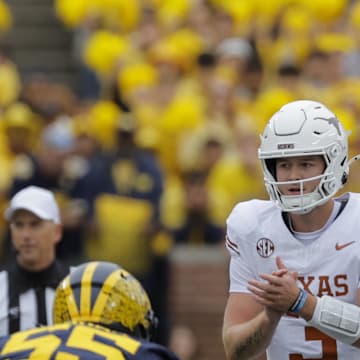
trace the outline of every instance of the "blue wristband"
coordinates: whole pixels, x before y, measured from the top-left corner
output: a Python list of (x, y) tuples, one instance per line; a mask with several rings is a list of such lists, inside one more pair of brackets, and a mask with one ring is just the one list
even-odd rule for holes
[(304, 307), (307, 297), (307, 293), (305, 290), (301, 289), (299, 295), (294, 304), (290, 309), (290, 312), (297, 314), (299, 314), (303, 307)]

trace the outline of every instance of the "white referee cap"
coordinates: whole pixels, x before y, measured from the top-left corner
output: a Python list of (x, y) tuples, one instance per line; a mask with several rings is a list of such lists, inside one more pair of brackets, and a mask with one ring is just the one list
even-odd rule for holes
[(26, 210), (34, 214), (41, 219), (46, 220), (51, 220), (55, 223), (60, 224), (60, 212), (56, 201), (53, 193), (46, 189), (40, 187), (34, 186), (28, 186), (15, 194), (11, 200), (9, 207), (5, 211), (5, 218), (10, 222), (16, 210)]

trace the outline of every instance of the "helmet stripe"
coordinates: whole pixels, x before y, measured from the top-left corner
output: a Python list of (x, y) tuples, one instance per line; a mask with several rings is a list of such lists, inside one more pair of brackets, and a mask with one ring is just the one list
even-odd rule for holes
[(93, 282), (94, 284), (98, 284), (99, 286), (103, 284), (108, 276), (113, 272), (119, 269), (120, 268), (118, 265), (111, 263), (101, 263), (101, 266), (97, 267), (93, 276)]
[[(67, 306), (72, 317), (77, 316), (79, 315), (79, 311), (76, 302), (76, 298), (73, 290), (70, 284), (70, 278), (68, 275), (64, 280), (62, 285), (64, 289), (65, 292), (66, 290), (66, 298), (65, 296)], [(71, 292), (71, 293), (68, 292), (72, 291)]]
[(112, 294), (113, 288), (124, 270), (122, 269), (118, 269), (118, 270), (111, 273), (106, 279), (103, 284), (103, 286), (100, 292), (100, 294), (97, 298), (91, 314), (93, 316), (100, 316), (110, 295)]
[(92, 286), (91, 300), (91, 304), (90, 308), (92, 309), (100, 292), (103, 285), (103, 284), (107, 278), (112, 272), (117, 270), (119, 268), (118, 264), (101, 262), (101, 266), (96, 267), (95, 271), (92, 278), (93, 288)]
[(69, 286), (71, 289), (73, 294), (73, 298), (78, 310), (73, 314), (78, 314), (79, 316), (79, 311), (81, 308), (81, 281), (84, 273), (87, 267), (88, 263), (85, 263), (77, 267), (76, 271), (70, 272), (69, 279)]
[(70, 271), (69, 278), (70, 276), (70, 284), (73, 286), (80, 286), (82, 277), (83, 277), (83, 274), (88, 264), (89, 263), (84, 263), (86, 264), (81, 265), (76, 268), (76, 271)]
[(80, 305), (80, 313), (85, 316), (90, 315), (90, 308), (92, 284), (92, 278), (95, 270), (99, 263), (97, 262), (92, 262), (87, 265), (82, 276), (81, 284)]

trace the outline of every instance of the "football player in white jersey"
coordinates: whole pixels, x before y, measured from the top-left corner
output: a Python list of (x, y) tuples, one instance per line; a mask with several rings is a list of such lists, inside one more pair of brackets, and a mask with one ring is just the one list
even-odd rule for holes
[[(271, 201), (254, 200), (238, 203), (228, 217), (226, 245), (231, 255), (229, 271), (230, 277), (230, 292), (224, 315), (223, 336), (225, 351), (229, 360), (263, 359), (272, 360), (328, 359), (339, 360), (360, 360), (360, 349), (350, 345), (354, 339), (346, 341), (340, 336), (338, 341), (319, 330), (331, 325), (318, 326), (320, 321), (309, 323), (299, 315), (309, 301), (308, 294), (329, 299), (335, 298), (358, 305), (360, 273), (360, 243), (358, 235), (360, 231), (360, 194), (347, 193), (338, 198), (334, 197), (346, 182), (349, 173), (348, 146), (348, 135), (335, 115), (322, 104), (314, 101), (302, 100), (287, 104), (271, 117), (263, 133), (258, 154), (263, 168), (265, 185)], [(273, 274), (275, 279), (291, 278), (285, 269), (278, 270), (277, 261), (282, 258), (288, 269), (295, 271), (300, 289), (290, 295), (291, 304), (285, 313), (285, 301), (282, 308), (275, 305), (280, 294), (271, 287), (261, 289), (260, 281), (269, 280), (264, 274)], [(351, 325), (342, 323), (342, 314), (335, 314), (329, 322), (347, 332), (355, 332)], [(323, 301), (324, 305), (318, 312), (331, 318), (334, 306)], [(261, 291), (266, 291), (264, 297), (272, 296), (272, 304), (261, 303)], [(258, 290), (258, 296), (253, 296), (254, 289)]]
[(360, 348), (360, 307), (356, 305), (345, 302), (326, 295), (319, 298), (307, 292), (304, 294), (303, 289), (299, 288), (297, 281), (298, 274), (288, 270), (279, 257), (276, 260), (279, 271), (275, 271), (271, 274), (260, 274), (260, 278), (266, 281), (264, 282), (253, 279), (249, 280), (249, 284), (248, 288), (254, 295), (259, 303), (265, 306), (281, 312), (285, 313), (296, 304), (301, 304), (298, 310), (298, 314), (310, 324), (320, 330), (332, 337), (341, 341)]

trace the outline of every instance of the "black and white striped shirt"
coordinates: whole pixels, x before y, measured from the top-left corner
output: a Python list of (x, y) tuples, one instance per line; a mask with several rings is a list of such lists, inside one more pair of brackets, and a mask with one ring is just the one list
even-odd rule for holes
[(69, 270), (65, 265), (58, 261), (56, 261), (46, 269), (39, 272), (30, 272), (22, 268), (15, 264), (8, 269), (0, 272), (0, 336), (10, 334), (20, 330), (24, 330), (30, 328), (40, 325), (52, 324), (52, 310), (55, 290), (60, 281), (65, 277)]

